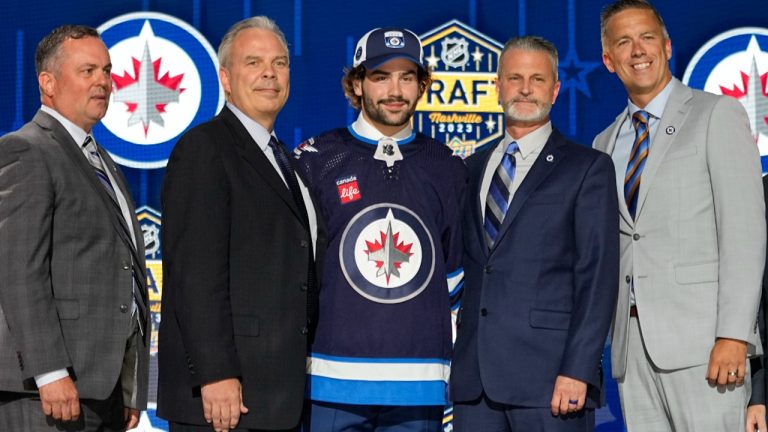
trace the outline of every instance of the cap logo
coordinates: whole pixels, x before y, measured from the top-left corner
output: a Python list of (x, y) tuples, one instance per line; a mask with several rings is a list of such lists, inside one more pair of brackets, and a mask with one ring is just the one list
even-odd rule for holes
[(363, 49), (362, 47), (358, 47), (355, 54), (355, 60), (360, 60), (360, 57), (361, 59), (363, 53)]
[(386, 47), (391, 48), (403, 48), (405, 45), (404, 36), (402, 32), (398, 31), (389, 31), (384, 33), (384, 39)]

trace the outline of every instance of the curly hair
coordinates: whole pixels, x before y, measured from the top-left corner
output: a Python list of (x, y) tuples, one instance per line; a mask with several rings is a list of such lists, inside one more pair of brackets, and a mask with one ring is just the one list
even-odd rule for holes
[[(356, 67), (343, 69), (345, 73), (341, 80), (342, 87), (346, 98), (351, 106), (358, 111), (362, 108), (362, 98), (354, 93), (354, 82), (361, 81), (365, 78), (366, 70), (362, 64)], [(424, 93), (432, 82), (432, 73), (428, 68), (418, 67), (417, 78), (419, 82), (419, 97)]]

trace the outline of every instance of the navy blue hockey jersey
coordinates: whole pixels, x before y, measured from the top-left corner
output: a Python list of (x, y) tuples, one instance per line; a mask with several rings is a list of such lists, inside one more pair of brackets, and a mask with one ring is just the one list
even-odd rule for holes
[(330, 131), (300, 144), (295, 151), (297, 167), (317, 200), (328, 229), (329, 243), (320, 291), (319, 319), (308, 365), (308, 397), (314, 400), (341, 403), (377, 405), (444, 405), (447, 401), (446, 392), (452, 343), (451, 299), (457, 297), (462, 284), (460, 218), (466, 186), (466, 171), (462, 160), (452, 156), (449, 148), (420, 133), (396, 142), (404, 158), (389, 168), (384, 161), (373, 158), (378, 143), (355, 134), (351, 127)]

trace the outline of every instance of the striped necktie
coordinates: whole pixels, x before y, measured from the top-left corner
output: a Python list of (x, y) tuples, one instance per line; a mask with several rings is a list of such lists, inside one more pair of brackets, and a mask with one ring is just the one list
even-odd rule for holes
[(509, 206), (512, 186), (515, 174), (516, 164), (514, 153), (518, 151), (520, 146), (513, 140), (507, 147), (501, 161), (492, 178), (486, 200), (484, 226), (484, 230), (487, 244), (489, 249), (493, 247), (503, 221)]
[[(114, 188), (105, 170), (103, 161), (98, 151), (95, 141), (89, 134), (82, 146), (86, 149), (88, 154), (87, 158), (95, 173), (98, 179), (111, 198), (111, 200), (117, 211), (119, 222), (125, 236), (129, 240), (132, 250), (136, 251), (131, 240), (132, 237), (126, 221), (124, 217)], [(139, 275), (136, 271), (136, 268), (132, 266), (131, 270), (133, 279), (132, 293), (138, 314), (138, 319), (139, 329), (142, 335), (144, 334), (147, 314), (147, 302), (142, 291), (136, 287), (141, 285), (138, 280)]]
[(635, 129), (635, 137), (634, 144), (631, 151), (624, 182), (624, 192), (626, 205), (633, 220), (636, 214), (641, 176), (647, 157), (649, 150), (649, 129), (648, 124), (650, 116), (648, 112), (640, 110), (633, 114), (632, 119), (633, 125)]

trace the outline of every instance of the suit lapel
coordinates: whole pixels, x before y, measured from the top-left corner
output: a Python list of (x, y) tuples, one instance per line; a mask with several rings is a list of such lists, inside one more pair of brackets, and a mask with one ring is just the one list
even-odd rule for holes
[[(619, 132), (619, 128), (621, 127), (628, 115), (628, 108), (625, 108), (610, 127), (607, 133), (601, 137), (602, 138), (595, 143), (595, 149), (602, 151), (611, 156), (614, 150)], [(619, 193), (619, 210), (620, 216), (627, 225), (633, 226), (634, 222), (629, 213), (623, 193)], [(622, 170), (626, 171), (626, 167), (622, 167)], [(623, 188), (623, 182), (621, 186)]]
[(480, 194), (483, 193), (480, 189), (482, 184), (483, 178), (488, 166), (489, 160), (495, 148), (503, 138), (500, 138), (487, 146), (487, 151), (481, 155), (476, 168), (477, 172), (469, 174), (474, 184), (469, 184), (469, 190), (475, 191), (472, 198), (472, 202), (470, 206), (472, 231), (476, 240), (475, 243), (483, 256), (487, 257), (489, 252), (485, 238), (483, 211)]
[(688, 114), (689, 110), (685, 104), (692, 96), (692, 91), (675, 80), (674, 86), (668, 100), (661, 118), (651, 140), (651, 145), (645, 167), (642, 172), (636, 214), (636, 219), (640, 217), (644, 203), (657, 171), (664, 159), (666, 153), (672, 145), (675, 136), (673, 132), (667, 134), (667, 130), (673, 131), (679, 129)]
[(533, 165), (518, 188), (515, 192), (512, 200), (496, 239), (494, 248), (501, 243), (517, 215), (529, 197), (550, 174), (557, 165), (562, 162), (565, 155), (562, 149), (564, 139), (557, 130), (553, 129), (550, 136)]
[(219, 115), (227, 126), (231, 132), (236, 150), (253, 169), (274, 191), (276, 195), (280, 197), (291, 210), (299, 221), (303, 221), (292, 195), (273, 165), (269, 161), (264, 153), (250, 135), (238, 118), (225, 106)]
[[(37, 124), (44, 129), (49, 131), (51, 138), (61, 146), (73, 165), (91, 187), (93, 194), (102, 204), (111, 216), (110, 221), (121, 239), (130, 247), (132, 253), (136, 254), (136, 249), (132, 240), (127, 237), (128, 233), (125, 228), (125, 219), (102, 184), (98, 180), (93, 168), (75, 142), (63, 126), (48, 114), (39, 111), (33, 120)], [(115, 173), (114, 165), (106, 163), (104, 152), (99, 150), (106, 165), (105, 167)], [(118, 185), (124, 196), (128, 196), (124, 186)]]

